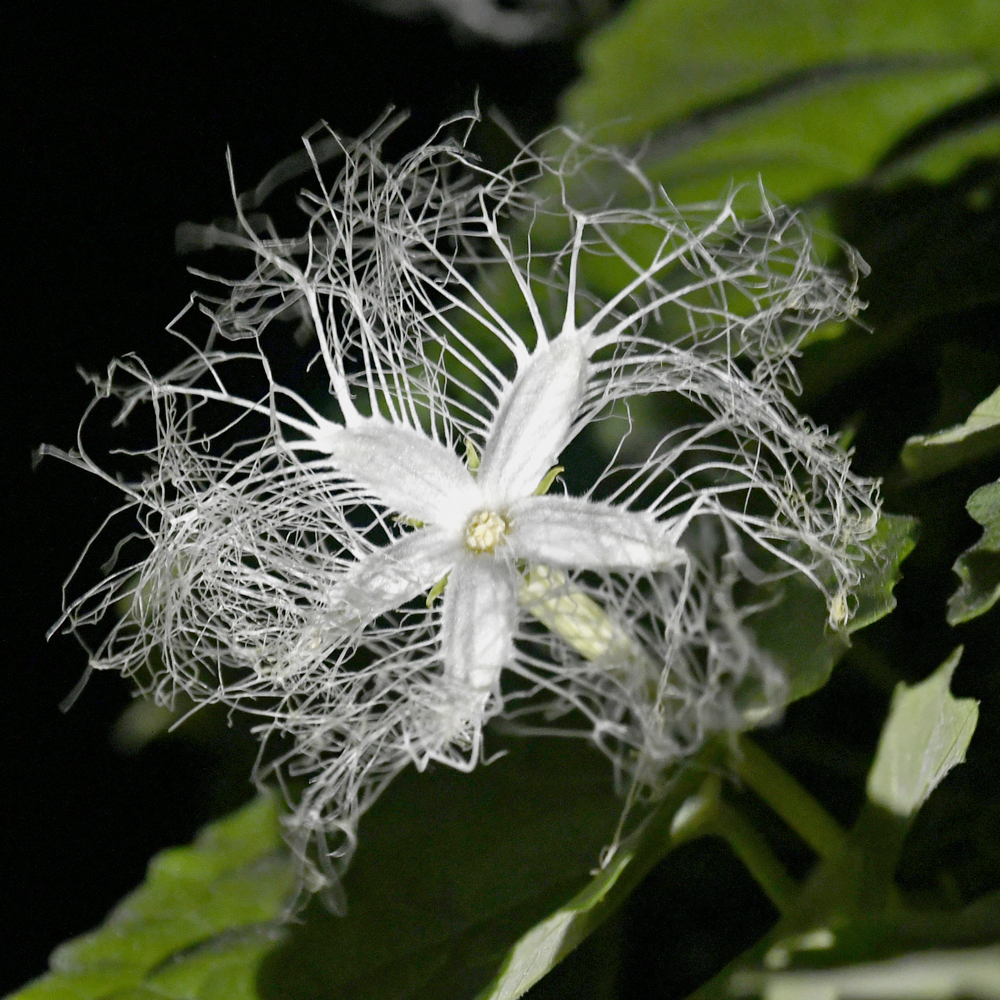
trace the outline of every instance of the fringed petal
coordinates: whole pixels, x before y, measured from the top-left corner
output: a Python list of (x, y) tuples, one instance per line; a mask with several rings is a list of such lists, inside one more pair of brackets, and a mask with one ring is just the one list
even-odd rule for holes
[(657, 520), (647, 513), (630, 511), (577, 498), (552, 496), (530, 496), (514, 503), (507, 509), (511, 524), (509, 543), (516, 556), (537, 563), (602, 570), (615, 569), (654, 570), (685, 562), (686, 554), (678, 546), (669, 524)]
[(485, 697), (495, 689), (502, 669), (510, 663), (514, 652), (513, 637), (517, 619), (517, 582), (513, 567), (502, 559), (485, 555), (465, 557), (453, 567), (444, 596), (441, 631), (441, 645), (446, 677)]
[(500, 502), (507, 499), (532, 493), (548, 470), (553, 466), (566, 445), (586, 387), (589, 365), (585, 341), (574, 333), (567, 333), (538, 348), (521, 369), (502, 397), (486, 441), (478, 476), (478, 483), (486, 495)]
[(456, 554), (454, 543), (440, 529), (429, 527), (405, 535), (388, 545), (373, 552), (356, 563), (334, 589), (332, 597), (336, 612), (361, 623), (371, 622), (380, 615), (399, 607), (428, 590), (449, 571)]
[(437, 441), (419, 431), (375, 417), (350, 428), (331, 425), (317, 441), (321, 447), (328, 448), (335, 467), (393, 511), (422, 522), (439, 524), (460, 522), (476, 507), (480, 495), (474, 479), (456, 454)]

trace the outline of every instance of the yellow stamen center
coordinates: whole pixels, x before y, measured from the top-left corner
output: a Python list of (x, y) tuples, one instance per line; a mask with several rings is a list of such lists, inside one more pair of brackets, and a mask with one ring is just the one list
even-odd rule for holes
[(469, 550), (475, 553), (493, 552), (497, 545), (503, 542), (509, 527), (508, 522), (498, 514), (492, 511), (485, 510), (475, 513), (466, 526), (465, 539), (466, 545)]

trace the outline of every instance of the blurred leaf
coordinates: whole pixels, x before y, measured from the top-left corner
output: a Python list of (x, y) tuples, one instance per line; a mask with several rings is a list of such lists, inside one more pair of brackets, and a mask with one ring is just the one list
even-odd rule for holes
[(835, 665), (850, 646), (847, 634), (829, 629), (827, 606), (822, 594), (808, 581), (794, 577), (782, 584), (780, 600), (748, 620), (761, 646), (770, 653), (783, 668), (790, 681), (789, 702), (805, 697), (825, 685)]
[[(1000, 236), (1000, 161), (974, 161), (943, 185), (912, 180), (890, 189), (867, 183), (833, 193), (831, 199), (835, 230), (862, 255), (872, 270), (861, 283), (859, 295), (869, 303), (862, 320), (872, 329), (850, 328), (838, 341), (811, 344), (798, 366), (806, 402), (820, 398), (853, 374), (858, 376), (892, 354), (893, 371), (910, 370), (962, 325), (972, 333), (994, 322), (988, 307), (1000, 299), (1000, 257), (996, 250)], [(871, 390), (862, 404), (870, 413), (881, 405)], [(982, 311), (956, 324), (956, 315), (976, 308)], [(995, 378), (983, 394), (996, 386)], [(920, 346), (908, 343), (920, 337)], [(940, 317), (940, 324), (927, 325)], [(983, 373), (975, 369), (977, 381)]]
[(761, 173), (766, 187), (787, 201), (800, 201), (821, 190), (854, 182), (874, 169), (887, 149), (930, 116), (987, 88), (1000, 75), (1000, 26), (992, 0), (979, 0), (955, 6), (936, 0), (919, 0), (903, 9), (890, 0), (845, 4), (836, 0), (781, 0), (749, 5), (736, 0), (639, 0), (585, 43), (580, 54), (585, 74), (564, 100), (564, 116), (571, 124), (599, 130), (602, 140), (637, 143), (652, 137), (643, 156), (648, 169), (679, 201), (717, 196), (730, 180), (753, 181)]
[(949, 600), (947, 618), (950, 624), (955, 625), (969, 620), (988, 611), (1000, 597), (1000, 481), (983, 486), (972, 493), (966, 505), (969, 514), (985, 529), (982, 538), (959, 557), (953, 568), (963, 583)]
[(836, 851), (824, 857), (810, 874), (770, 939), (773, 953), (761, 953), (770, 968), (785, 967), (791, 940), (822, 930), (829, 940), (821, 948), (830, 947), (844, 925), (898, 909), (898, 896), (893, 880), (912, 817), (949, 770), (963, 758), (978, 717), (977, 703), (970, 699), (955, 700), (949, 693), (949, 683), (961, 652), (961, 647), (930, 678), (913, 688), (898, 684), (867, 782), (868, 797), (851, 829)]
[(918, 435), (908, 439), (901, 453), (902, 462), (913, 481), (929, 479), (951, 469), (977, 460), (1000, 450), (1000, 387), (975, 408), (965, 423), (930, 435)]
[[(818, 996), (871, 997), (895, 997), (903, 981), (892, 973), (908, 967), (909, 958), (949, 955), (968, 960), (968, 969), (973, 971), (983, 958), (986, 971), (995, 968), (991, 948), (1000, 937), (1000, 895), (994, 892), (958, 910), (896, 909), (831, 921), (821, 919), (806, 930), (789, 933), (783, 924), (777, 927), (688, 1000), (719, 1000), (736, 995), (775, 995), (765, 992), (770, 988), (787, 989), (794, 998)], [(923, 971), (945, 972), (949, 963), (932, 961)], [(977, 996), (958, 989), (941, 996)], [(822, 992), (822, 987), (839, 987), (840, 992)], [(884, 975), (870, 978), (877, 970)], [(974, 979), (962, 985), (974, 985)]]
[[(968, 127), (954, 130), (918, 146), (902, 156), (879, 168), (872, 179), (882, 187), (892, 187), (918, 179), (931, 184), (943, 184), (962, 171), (968, 163), (977, 160), (995, 159), (1000, 148), (1000, 121), (972, 122)], [(979, 204), (973, 199), (973, 207), (986, 208), (980, 195)]]
[(403, 1000), (464, 1000), (475, 996), (493, 980), (515, 942), (588, 886), (604, 845), (611, 842), (623, 805), (614, 791), (611, 767), (606, 758), (583, 740), (511, 739), (506, 755), (466, 775), (445, 767), (403, 772), (366, 815), (361, 823), (359, 848), (343, 881), (349, 908), (346, 917), (333, 917), (313, 903), (282, 945), (264, 961), (259, 981), (260, 996), (283, 1000)]
[(277, 923), (296, 884), (295, 870), (282, 844), (275, 806), (270, 797), (261, 797), (239, 811), (205, 828), (190, 847), (167, 849), (151, 859), (146, 882), (120, 903), (101, 927), (59, 947), (51, 956), (52, 971), (13, 995), (10, 1000), (139, 1000), (143, 998), (174, 1000), (254, 1000), (256, 968), (281, 935)]
[(857, 964), (821, 970), (738, 973), (727, 983), (729, 996), (760, 996), (767, 1000), (907, 1000), (949, 1000), (960, 997), (972, 1000), (997, 1000), (1000, 996), (1000, 945), (980, 948), (955, 950), (931, 950), (902, 955), (880, 962)]
[[(873, 543), (874, 554), (861, 566), (861, 582), (855, 593), (858, 607), (845, 632), (835, 631), (828, 626), (829, 614), (822, 594), (807, 580), (795, 576), (781, 585), (780, 598), (748, 620), (760, 644), (782, 665), (790, 679), (789, 702), (813, 693), (826, 683), (834, 666), (849, 646), (848, 634), (873, 623), (891, 612), (897, 603), (892, 590), (900, 578), (899, 567), (916, 543), (918, 525), (914, 518), (886, 514), (881, 517)], [(755, 595), (755, 600), (767, 600), (766, 594)]]
[(939, 402), (931, 423), (927, 425), (935, 431), (944, 429), (963, 422), (977, 405), (991, 394), (1000, 381), (1000, 343), (983, 347), (958, 339), (957, 329), (954, 333), (956, 339), (946, 340), (940, 344), (938, 366), (936, 375), (939, 389)]
[(818, 969), (833, 968), (859, 962), (873, 962), (935, 947), (956, 949), (996, 943), (1000, 935), (1000, 892), (982, 897), (961, 909), (892, 909), (880, 913), (858, 916), (848, 921), (837, 923), (836, 929), (824, 935), (789, 935), (771, 945), (764, 956), (763, 965), (771, 969), (799, 968)]
[(701, 140), (690, 150), (677, 149), (669, 134), (652, 142), (645, 160), (649, 173), (680, 201), (691, 201), (717, 196), (731, 179), (741, 184), (762, 177), (768, 189), (787, 203), (803, 202), (817, 193), (860, 181), (874, 168), (886, 146), (930, 113), (979, 89), (991, 79), (977, 69), (921, 68), (905, 63), (858, 70), (850, 67), (818, 87), (811, 73), (789, 96), (760, 98), (733, 121), (712, 130), (714, 136)]
[(178, 712), (161, 706), (146, 698), (136, 698), (128, 705), (115, 722), (111, 736), (114, 746), (122, 753), (136, 753), (155, 739), (164, 735), (180, 716)]
[(928, 679), (915, 686), (898, 685), (893, 697), (889, 718), (884, 726), (867, 785), (869, 799), (899, 816), (912, 817), (943, 778), (955, 765), (963, 761), (978, 719), (977, 701), (970, 699), (954, 699), (949, 690), (951, 678), (961, 656), (962, 646), (958, 648)]

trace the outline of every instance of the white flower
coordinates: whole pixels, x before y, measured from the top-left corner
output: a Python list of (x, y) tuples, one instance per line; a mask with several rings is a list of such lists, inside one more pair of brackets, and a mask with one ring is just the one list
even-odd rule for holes
[[(130, 603), (91, 659), (92, 666), (149, 675), (142, 688), (167, 705), (182, 691), (198, 704), (219, 702), (260, 714), (259, 734), (291, 736), (291, 749), (260, 768), (259, 777), (307, 776), (288, 826), (313, 888), (332, 888), (353, 850), (359, 817), (404, 766), (438, 761), (469, 770), (481, 758), (484, 723), (498, 716), (510, 730), (587, 733), (631, 780), (649, 785), (714, 729), (746, 727), (781, 708), (785, 679), (754, 641), (733, 594), (738, 584), (802, 572), (826, 595), (834, 627), (849, 619), (859, 563), (878, 516), (874, 484), (851, 475), (846, 455), (788, 404), (792, 355), (808, 331), (854, 312), (853, 286), (814, 262), (807, 232), (792, 212), (767, 205), (754, 223), (739, 222), (730, 199), (681, 213), (630, 164), (576, 141), (558, 162), (526, 148), (511, 169), (494, 174), (477, 165), (457, 142), (434, 140), (393, 166), (382, 164), (379, 147), (391, 124), (351, 146), (334, 137), (307, 142), (320, 190), (300, 199), (310, 221), (305, 236), (289, 241), (257, 235), (241, 214), (242, 234), (220, 237), (256, 253), (255, 272), (205, 307), (215, 322), (208, 345), (161, 379), (134, 360), (115, 363), (100, 392), (124, 397), (126, 415), (148, 403), (157, 421), (150, 474), (122, 487), (151, 552), (121, 566), (66, 610), (73, 629), (94, 623), (125, 596)], [(647, 208), (574, 207), (573, 189), (595, 159), (643, 183)], [(297, 314), (316, 336), (323, 385), (295, 392), (274, 379), (272, 363), (287, 364), (292, 345), (272, 320)], [(604, 471), (580, 476), (588, 453), (570, 448), (585, 427), (598, 420), (616, 448)], [(650, 403), (674, 405), (672, 417), (654, 437), (629, 409)], [(344, 164), (330, 183), (321, 162), (340, 152)], [(520, 243), (501, 229), (505, 215), (520, 223)], [(71, 459), (117, 482), (82, 451)], [(580, 495), (553, 488), (563, 470)]]

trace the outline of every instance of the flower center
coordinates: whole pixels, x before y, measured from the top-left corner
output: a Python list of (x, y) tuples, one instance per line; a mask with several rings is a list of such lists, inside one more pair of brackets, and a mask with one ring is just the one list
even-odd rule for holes
[(493, 552), (496, 546), (504, 541), (509, 525), (503, 517), (492, 511), (484, 510), (473, 515), (466, 526), (465, 539), (466, 545), (469, 550), (475, 553)]

